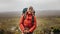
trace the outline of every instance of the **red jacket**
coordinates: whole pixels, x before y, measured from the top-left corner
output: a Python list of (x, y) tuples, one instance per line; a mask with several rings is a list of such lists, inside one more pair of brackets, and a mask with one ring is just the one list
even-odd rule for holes
[[(36, 17), (34, 15), (34, 23), (32, 27), (32, 21), (31, 23), (32, 19), (32, 15), (28, 15), (30, 16), (26, 15), (25, 21), (23, 17), (25, 16), (23, 14), (20, 19), (20, 28), (22, 32), (24, 31), (24, 27), (26, 27), (30, 28), (29, 31), (32, 32), (33, 32), (36, 27)], [(24, 22), (24, 23), (23, 24), (23, 22)]]

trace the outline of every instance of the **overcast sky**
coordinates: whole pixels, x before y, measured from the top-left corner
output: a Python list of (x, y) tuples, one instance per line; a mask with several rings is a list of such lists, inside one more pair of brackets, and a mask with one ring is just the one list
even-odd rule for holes
[(33, 6), (35, 10), (60, 10), (60, 0), (0, 0), (0, 12), (3, 11), (3, 12), (6, 11), (23, 11), (21, 10), (25, 7)]

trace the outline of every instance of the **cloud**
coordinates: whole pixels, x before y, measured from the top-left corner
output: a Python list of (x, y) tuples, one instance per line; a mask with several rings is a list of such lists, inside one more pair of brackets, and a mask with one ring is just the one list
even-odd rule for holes
[(41, 0), (40, 5), (41, 3), (40, 9), (42, 9), (45, 10), (43, 9), (48, 10), (60, 10), (60, 0)]
[(60, 0), (20, 0), (20, 7), (21, 5), (20, 9), (23, 9), (25, 7), (33, 6), (35, 10), (60, 10)]
[(9, 0), (0, 0), (0, 12), (3, 11), (17, 11), (17, 5), (18, 3), (17, 2), (19, 1)]
[(33, 6), (35, 10), (60, 10), (60, 0), (0, 0), (0, 12), (3, 11), (23, 11), (21, 10), (25, 7)]

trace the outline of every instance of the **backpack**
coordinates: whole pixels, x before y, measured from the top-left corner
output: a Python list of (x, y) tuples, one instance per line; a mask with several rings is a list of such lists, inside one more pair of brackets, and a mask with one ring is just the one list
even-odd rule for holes
[(23, 11), (24, 14), (26, 12), (28, 8), (24, 8)]
[[(32, 16), (32, 26), (34, 23), (34, 16)], [(26, 17), (25, 13), (23, 17), (24, 18), (23, 20), (23, 24)]]

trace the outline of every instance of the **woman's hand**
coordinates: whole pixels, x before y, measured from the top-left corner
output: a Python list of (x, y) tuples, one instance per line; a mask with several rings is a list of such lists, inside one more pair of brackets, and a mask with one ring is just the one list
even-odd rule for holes
[(29, 31), (28, 30), (24, 30), (24, 33), (29, 33)]

